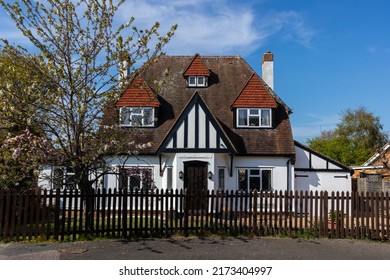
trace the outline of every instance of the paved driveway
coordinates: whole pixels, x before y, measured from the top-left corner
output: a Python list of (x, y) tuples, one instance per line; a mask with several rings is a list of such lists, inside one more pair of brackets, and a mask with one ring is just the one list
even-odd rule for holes
[(319, 239), (308, 240), (284, 238), (237, 238), (209, 237), (204, 239), (179, 237), (171, 239), (152, 239), (136, 241), (116, 240), (101, 240), (80, 242), (58, 243), (44, 243), (40, 244), (24, 243), (0, 244), (0, 260), (50, 260), (54, 259), (75, 260), (164, 260), (235, 260), (239, 259), (262, 260), (378, 260), (390, 260), (390, 242), (375, 242), (344, 239), (343, 240)]

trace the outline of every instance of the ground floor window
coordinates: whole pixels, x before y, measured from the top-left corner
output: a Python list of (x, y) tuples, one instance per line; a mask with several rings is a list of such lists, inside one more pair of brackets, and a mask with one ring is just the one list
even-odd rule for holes
[(57, 188), (62, 189), (77, 189), (76, 177), (74, 172), (72, 168), (70, 167), (54, 167), (53, 169), (51, 181), (52, 181), (52, 188), (57, 189)]
[(219, 168), (218, 171), (218, 190), (220, 191), (224, 191), (225, 183), (225, 168)]
[(255, 190), (262, 191), (268, 191), (272, 190), (272, 169), (250, 168), (239, 168), (238, 171), (238, 189), (245, 191)]
[(120, 168), (119, 175), (119, 181), (118, 185), (120, 189), (131, 189), (135, 190), (146, 189), (150, 189), (154, 188), (153, 172), (153, 168), (149, 167), (126, 167), (124, 168)]
[(167, 190), (172, 190), (173, 188), (173, 169), (172, 167), (168, 167), (167, 170)]

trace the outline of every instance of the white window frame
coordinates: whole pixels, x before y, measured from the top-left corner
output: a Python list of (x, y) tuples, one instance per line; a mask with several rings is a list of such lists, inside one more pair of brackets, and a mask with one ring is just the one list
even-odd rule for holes
[[(237, 168), (237, 186), (238, 190), (249, 191), (251, 191), (250, 186), (250, 179), (253, 178), (259, 178), (259, 191), (272, 191), (273, 189), (273, 172), (272, 168), (268, 168), (248, 167), (243, 167), (241, 168)], [(269, 189), (265, 190), (263, 190), (263, 172), (265, 171), (269, 171), (270, 173), (270, 184)], [(245, 171), (246, 179), (245, 177), (246, 182), (246, 186), (245, 189), (240, 187), (240, 170)], [(259, 173), (257, 174), (251, 174), (251, 171), (256, 171), (252, 173)]]
[[(191, 87), (207, 87), (208, 83), (208, 77), (204, 76), (188, 76), (188, 86)], [(194, 83), (191, 82), (191, 79), (194, 79)], [(200, 81), (203, 79), (203, 82)]]
[[(149, 170), (151, 173), (151, 182), (152, 186), (151, 187), (155, 186), (154, 185), (154, 167), (148, 166), (126, 166), (122, 168), (125, 169), (134, 169), (140, 172), (129, 176), (118, 175), (123, 177), (120, 179), (118, 176), (118, 184), (119, 188), (123, 187), (119, 185), (120, 180), (126, 178), (126, 185), (129, 190), (132, 189), (136, 190), (144, 188), (145, 180), (143, 177), (143, 173), (142, 170)], [(139, 187), (132, 185), (133, 181), (132, 180), (133, 175), (134, 177), (138, 176), (139, 178)], [(122, 167), (119, 168), (119, 173), (121, 173), (120, 170)]]
[[(154, 127), (155, 125), (155, 108), (151, 107), (121, 107), (120, 109), (119, 118), (120, 126), (127, 127)], [(151, 110), (151, 119), (152, 119), (151, 123), (146, 123), (146, 117), (145, 111), (147, 110)], [(137, 123), (133, 123), (133, 117), (141, 117), (141, 124)], [(140, 112), (135, 112), (136, 110), (140, 110)]]
[[(237, 127), (242, 128), (271, 128), (272, 126), (272, 109), (268, 108), (238, 108), (236, 112), (236, 123)], [(265, 112), (266, 110), (269, 114), (269, 123), (265, 125), (262, 121), (262, 112)], [(240, 124), (240, 111), (245, 111), (246, 113), (246, 124)], [(250, 124), (250, 120), (251, 116), (253, 118), (258, 118), (258, 125), (252, 125)]]

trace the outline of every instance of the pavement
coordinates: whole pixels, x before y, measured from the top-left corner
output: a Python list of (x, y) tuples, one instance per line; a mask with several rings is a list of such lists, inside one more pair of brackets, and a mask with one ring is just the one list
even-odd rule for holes
[(273, 237), (255, 238), (209, 237), (205, 238), (189, 237), (191, 238), (177, 237), (168, 239), (149, 239), (134, 241), (115, 239), (57, 243), (0, 243), (0, 260), (390, 260), (390, 242), (378, 242), (347, 239), (310, 239), (272, 238)]

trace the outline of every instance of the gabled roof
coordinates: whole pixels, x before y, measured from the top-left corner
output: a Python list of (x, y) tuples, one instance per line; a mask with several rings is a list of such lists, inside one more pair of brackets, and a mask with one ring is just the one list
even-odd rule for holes
[(216, 153), (221, 152), (228, 153), (234, 155), (237, 153), (233, 145), (218, 122), (214, 117), (198, 92), (195, 92), (193, 96), (170, 130), (162, 143), (158, 149), (156, 154), (160, 154), (163, 152), (199, 152), (199, 151)]
[[(305, 151), (309, 154), (309, 161), (301, 160), (300, 161), (301, 166), (295, 166), (295, 171), (309, 171), (313, 170), (318, 171), (349, 172), (352, 176), (353, 170), (349, 167), (323, 154), (319, 152), (314, 150), (307, 146), (297, 141), (294, 141), (295, 146)], [(317, 167), (312, 162), (316, 160)], [(318, 167), (322, 165), (322, 168)]]
[(159, 107), (160, 104), (155, 95), (149, 86), (147, 85), (142, 77), (138, 75), (133, 80), (130, 84), (127, 90), (124, 92), (116, 103), (116, 107)]
[[(129, 137), (136, 143), (152, 143), (152, 146), (141, 150), (141, 154), (156, 154), (160, 147), (164, 146), (172, 135), (171, 132), (175, 130), (174, 126), (178, 124), (181, 117), (193, 98), (196, 91), (200, 99), (205, 105), (211, 116), (209, 120), (213, 127), (220, 132), (221, 138), (226, 137), (228, 141), (223, 140), (228, 148), (231, 142), (231, 148), (238, 155), (295, 156), (295, 149), (289, 117), (290, 110), (278, 96), (268, 87), (264, 85), (264, 90), (271, 95), (276, 105), (274, 110), (273, 119), (273, 128), (235, 128), (234, 113), (231, 106), (254, 75), (253, 69), (240, 56), (202, 56), (201, 61), (209, 68), (208, 88), (196, 89), (187, 87), (186, 80), (184, 74), (196, 59), (201, 56), (161, 56), (158, 61), (154, 63), (141, 74), (144, 81), (156, 81), (148, 84), (152, 92), (158, 93), (157, 98), (160, 103), (157, 126), (153, 128), (137, 128), (137, 133), (131, 133), (135, 130), (128, 129)], [(114, 113), (106, 112), (111, 121), (115, 121)], [(257, 79), (263, 84), (262, 79), (256, 75)]]
[(231, 106), (233, 108), (271, 108), (275, 109), (277, 107), (277, 103), (270, 93), (266, 88), (264, 84), (258, 76), (254, 72), (253, 74), (243, 88)]
[(185, 71), (183, 75), (186, 76), (210, 76), (210, 72), (203, 62), (199, 54), (196, 54), (189, 65)]
[(383, 163), (378, 163), (377, 160), (383, 155), (389, 152), (390, 148), (390, 142), (389, 142), (382, 147), (380, 151), (376, 153), (366, 161), (363, 165), (365, 167), (373, 165), (383, 165)]

